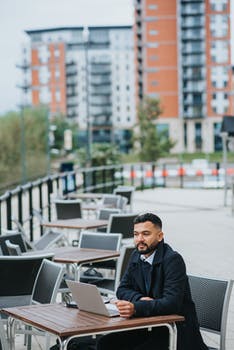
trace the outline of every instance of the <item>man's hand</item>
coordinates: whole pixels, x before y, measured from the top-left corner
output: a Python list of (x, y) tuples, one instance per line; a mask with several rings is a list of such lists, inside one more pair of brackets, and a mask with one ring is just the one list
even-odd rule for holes
[(119, 300), (115, 302), (115, 303), (119, 311), (121, 317), (128, 318), (132, 317), (134, 315), (135, 311), (134, 304), (128, 301), (120, 300)]
[(139, 299), (143, 301), (149, 301), (154, 299), (150, 297), (143, 297)]

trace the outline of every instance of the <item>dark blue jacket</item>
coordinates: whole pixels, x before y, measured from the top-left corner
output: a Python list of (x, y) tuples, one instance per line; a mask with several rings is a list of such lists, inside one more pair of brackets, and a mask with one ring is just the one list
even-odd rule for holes
[[(142, 317), (159, 315), (176, 314), (185, 316), (185, 322), (177, 324), (178, 335), (177, 350), (208, 350), (201, 337), (194, 304), (192, 300), (184, 261), (180, 254), (172, 249), (169, 245), (161, 241), (157, 247), (152, 267), (151, 276), (150, 289), (147, 294), (142, 269), (142, 262), (139, 253), (135, 250), (130, 259), (128, 267), (122, 279), (117, 292), (118, 299), (126, 300), (130, 301), (134, 304), (136, 312), (135, 316)], [(140, 298), (145, 296), (151, 297), (155, 300), (149, 301), (141, 301)]]

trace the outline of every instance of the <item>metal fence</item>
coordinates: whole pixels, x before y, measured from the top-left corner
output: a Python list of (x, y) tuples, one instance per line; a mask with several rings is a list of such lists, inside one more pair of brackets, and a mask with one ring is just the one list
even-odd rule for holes
[[(135, 164), (130, 164), (106, 166), (80, 169), (68, 172), (60, 173), (45, 177), (18, 187), (12, 190), (8, 191), (0, 197), (0, 235), (5, 230), (10, 230), (14, 228), (16, 223), (22, 226), (32, 242), (35, 238), (35, 229), (37, 218), (35, 214), (35, 209), (47, 220), (51, 220), (51, 205), (53, 197), (63, 196), (69, 192), (77, 191), (82, 192), (95, 192), (112, 193), (115, 187), (119, 185), (131, 185), (140, 191), (147, 188), (164, 187), (204, 187), (205, 180), (207, 176), (212, 178), (212, 183), (216, 189), (223, 187), (222, 179), (223, 175), (223, 170), (219, 168), (214, 164), (210, 164), (208, 169), (204, 171), (198, 169), (193, 171), (187, 169), (185, 165), (181, 164), (168, 164), (156, 165), (156, 163), (139, 163)], [(234, 175), (234, 168), (227, 169), (228, 176)], [(41, 228), (40, 234), (43, 233)]]

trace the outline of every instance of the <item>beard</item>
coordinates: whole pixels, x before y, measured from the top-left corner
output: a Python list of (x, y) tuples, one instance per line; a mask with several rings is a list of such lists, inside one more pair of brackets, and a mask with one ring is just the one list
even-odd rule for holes
[[(153, 243), (150, 245), (145, 244), (147, 243), (138, 243), (136, 246), (136, 248), (139, 254), (142, 255), (153, 253), (156, 249), (157, 246), (159, 242), (158, 241)], [(143, 248), (139, 248), (139, 245), (143, 245), (145, 247)]]

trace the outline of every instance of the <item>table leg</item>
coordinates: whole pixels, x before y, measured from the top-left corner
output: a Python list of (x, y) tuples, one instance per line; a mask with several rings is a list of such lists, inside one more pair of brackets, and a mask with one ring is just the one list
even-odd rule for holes
[(8, 320), (9, 338), (9, 346), (10, 350), (15, 350), (15, 319), (10, 317), (9, 316)]

